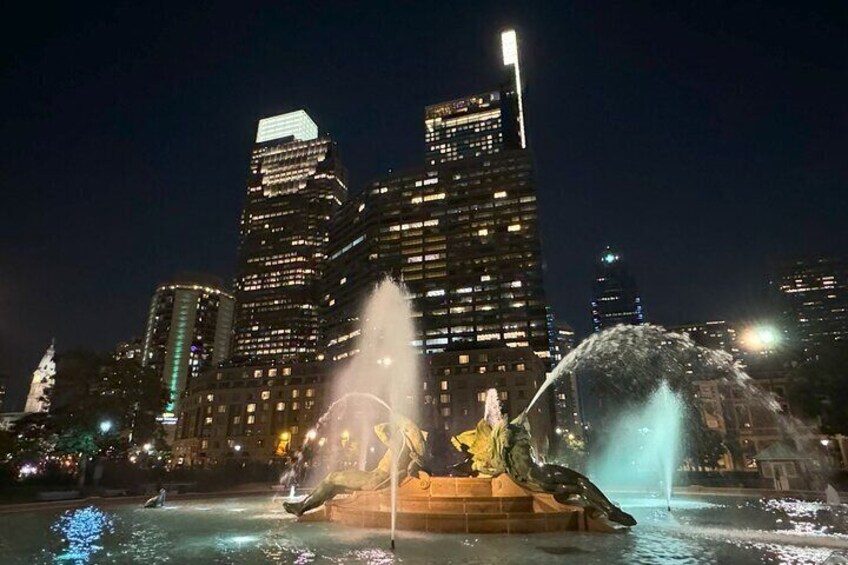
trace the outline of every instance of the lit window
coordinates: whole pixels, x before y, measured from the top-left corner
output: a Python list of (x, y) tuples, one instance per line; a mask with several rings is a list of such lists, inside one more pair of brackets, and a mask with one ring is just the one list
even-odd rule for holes
[(450, 394), (441, 394), (440, 397), (440, 403), (445, 404), (450, 403), (450, 398), (451, 400)]
[(494, 198), (499, 199), (499, 198), (503, 198), (507, 196), (507, 192), (505, 191), (500, 191), (495, 193), (494, 194)]
[(248, 415), (247, 420), (247, 424), (250, 425), (254, 423), (255, 421), (255, 416), (251, 414), (252, 415)]
[(442, 391), (446, 391), (450, 388), (449, 387), (448, 381), (444, 380), (443, 379), (440, 383), (440, 388)]
[(478, 392), (477, 394), (477, 398), (478, 402), (485, 402), (486, 398), (486, 392)]
[(470, 356), (466, 354), (464, 354), (458, 356), (458, 360), (459, 364), (468, 364), (470, 360)]
[(214, 400), (214, 395), (212, 394), (207, 394), (206, 399), (207, 402), (213, 402)]
[(267, 391), (261, 391), (261, 398), (262, 400), (266, 400), (270, 399), (271, 394), (270, 391), (265, 390)]
[(255, 370), (254, 371), (254, 375), (253, 373), (254, 378), (261, 378), (262, 376), (262, 371), (261, 369), (257, 369)]
[(510, 232), (515, 232), (520, 231), (521, 227), (521, 224), (513, 224), (508, 226), (507, 231)]
[(248, 413), (252, 413), (255, 412), (256, 408), (256, 404), (255, 403), (251, 403), (247, 405), (247, 411)]
[(292, 392), (291, 397), (294, 398), (298, 398), (299, 396), (299, 389), (293, 389)]
[(276, 409), (277, 411), (281, 411), (285, 410), (285, 402), (278, 402), (276, 405)]
[(296, 401), (291, 403), (291, 409), (294, 411), (299, 410), (299, 403)]

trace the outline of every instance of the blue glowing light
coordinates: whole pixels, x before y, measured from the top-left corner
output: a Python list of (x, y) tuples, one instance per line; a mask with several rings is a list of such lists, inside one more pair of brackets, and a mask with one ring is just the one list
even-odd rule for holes
[(113, 520), (105, 513), (96, 507), (87, 507), (78, 509), (65, 511), (51, 527), (52, 531), (60, 535), (67, 548), (65, 552), (54, 557), (56, 561), (67, 561), (80, 565), (90, 563), (95, 553), (104, 548), (99, 544), (104, 533), (114, 533), (114, 527)]

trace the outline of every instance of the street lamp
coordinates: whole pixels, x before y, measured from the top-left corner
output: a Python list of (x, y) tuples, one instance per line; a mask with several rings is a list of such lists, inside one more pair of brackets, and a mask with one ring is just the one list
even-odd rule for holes
[(780, 342), (780, 336), (779, 332), (775, 327), (768, 325), (758, 325), (747, 329), (743, 337), (743, 343), (748, 350), (754, 352), (766, 352), (774, 348)]
[(105, 434), (112, 430), (113, 426), (113, 423), (109, 420), (104, 420), (99, 423), (99, 428), (101, 433)]
[(240, 452), (242, 448), (243, 447), (239, 444), (235, 444), (233, 448), (236, 452)]

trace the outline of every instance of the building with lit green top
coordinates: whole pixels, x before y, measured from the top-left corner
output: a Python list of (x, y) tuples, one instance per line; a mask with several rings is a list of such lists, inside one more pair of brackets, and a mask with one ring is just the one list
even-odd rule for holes
[(221, 280), (207, 275), (192, 274), (178, 276), (174, 280), (161, 284), (155, 292), (151, 302), (143, 346), (143, 365), (151, 367), (161, 374), (162, 378), (170, 393), (170, 398), (165, 416), (166, 423), (177, 413), (181, 398), (191, 380), (198, 376), (201, 371), (214, 366), (229, 357), (235, 305), (234, 296), (226, 291)]

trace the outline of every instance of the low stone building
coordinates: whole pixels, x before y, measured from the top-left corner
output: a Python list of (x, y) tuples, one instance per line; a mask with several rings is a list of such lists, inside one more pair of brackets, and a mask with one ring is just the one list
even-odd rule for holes
[[(486, 391), (490, 388), (497, 389), (502, 407), (510, 418), (514, 418), (525, 409), (545, 379), (546, 373), (545, 363), (529, 347), (474, 349), (436, 353), (427, 356), (429, 380), (425, 388), (425, 404), (432, 406), (436, 425), (451, 435), (474, 428), (483, 415)], [(544, 449), (553, 431), (552, 390), (542, 396), (531, 411), (530, 420), (533, 436), (540, 449)]]
[(191, 383), (179, 415), (174, 446), (174, 462), (179, 465), (196, 465), (217, 464), (233, 458), (269, 463), (298, 448), (325, 409), (327, 366), (321, 363), (280, 365), (274, 364), (218, 368), (202, 374)]

